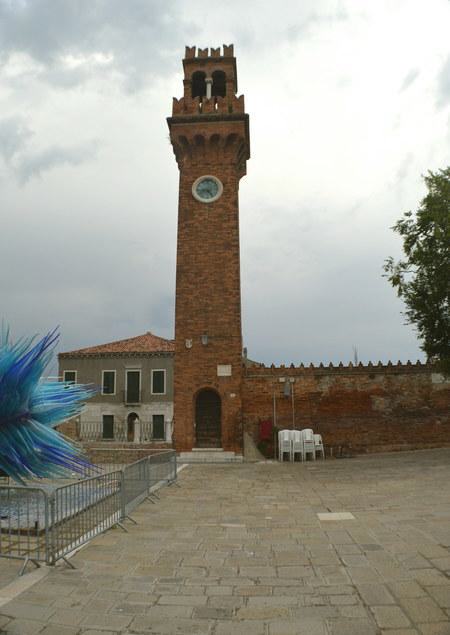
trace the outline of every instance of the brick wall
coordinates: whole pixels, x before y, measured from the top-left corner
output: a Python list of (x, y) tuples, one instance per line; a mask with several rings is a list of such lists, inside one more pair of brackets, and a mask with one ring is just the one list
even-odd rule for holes
[(143, 444), (109, 443), (104, 444), (94, 443), (83, 443), (83, 446), (91, 462), (96, 465), (105, 464), (128, 464), (159, 452), (166, 449), (173, 449), (171, 445), (163, 443), (156, 445)]
[[(311, 367), (264, 367), (254, 366), (247, 368), (244, 375), (242, 396), (244, 429), (258, 441), (258, 424), (260, 420), (273, 419), (274, 395), (277, 426), (281, 428), (311, 428), (322, 435), (325, 445), (329, 447), (350, 446), (357, 452), (370, 452), (450, 446), (450, 381), (446, 381), (428, 364), (409, 364), (367, 366)], [(280, 383), (280, 378), (293, 378), (294, 403), (292, 408), (292, 394), (284, 396), (284, 383)]]
[[(242, 436), (235, 433), (241, 410), (240, 391), (242, 366), (241, 359), (242, 354), (239, 261), (239, 223), (238, 219), (236, 166), (232, 163), (226, 164), (222, 154), (215, 161), (207, 155), (197, 162), (190, 162), (183, 170), (180, 181), (180, 205), (178, 231), (174, 380), (174, 438), (178, 450), (189, 450), (195, 445), (194, 432), (194, 413), (196, 396), (201, 389), (212, 388), (220, 395), (222, 407), (222, 443), (225, 450), (239, 450), (235, 441)], [(192, 196), (192, 183), (201, 175), (210, 173), (220, 178), (224, 186), (224, 192), (220, 200), (209, 205), (198, 203)], [(217, 368), (219, 364), (232, 366), (232, 377), (218, 377)], [(204, 346), (200, 340), (203, 334), (208, 334), (208, 343)], [(186, 340), (192, 340), (192, 346), (186, 349)]]

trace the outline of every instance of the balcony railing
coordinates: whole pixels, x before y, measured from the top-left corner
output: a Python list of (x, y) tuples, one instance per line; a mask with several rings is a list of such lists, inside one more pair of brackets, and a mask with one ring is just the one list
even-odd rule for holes
[(140, 421), (129, 426), (126, 422), (115, 422), (112, 430), (104, 427), (102, 421), (82, 421), (77, 427), (77, 435), (79, 440), (87, 442), (100, 441), (108, 441), (136, 443), (143, 443), (155, 441), (162, 441), (171, 442), (171, 433), (172, 423), (169, 421), (165, 421), (164, 430), (164, 438), (155, 438), (153, 435), (153, 423)]
[(142, 390), (140, 389), (138, 390), (126, 390), (122, 391), (123, 395), (123, 400), (126, 405), (138, 405), (142, 403)]

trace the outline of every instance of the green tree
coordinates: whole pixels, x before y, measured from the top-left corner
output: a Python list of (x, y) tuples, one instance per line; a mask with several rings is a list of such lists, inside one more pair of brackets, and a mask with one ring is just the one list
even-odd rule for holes
[(424, 179), (428, 192), (421, 202), (415, 216), (410, 210), (391, 228), (403, 238), (404, 258), (397, 262), (391, 257), (386, 260), (384, 266), (385, 275), (406, 305), (405, 315), (408, 323), (414, 325), (422, 342), (421, 347), (431, 361), (435, 361), (441, 371), (446, 375), (450, 375), (450, 187), (450, 166), (445, 169), (429, 173)]

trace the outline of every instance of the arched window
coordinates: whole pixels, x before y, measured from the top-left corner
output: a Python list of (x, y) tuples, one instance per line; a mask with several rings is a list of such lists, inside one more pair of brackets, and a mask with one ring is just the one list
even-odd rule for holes
[(140, 423), (138, 414), (132, 411), (127, 418), (127, 442), (140, 442)]
[(192, 76), (192, 98), (206, 96), (206, 84), (205, 80), (206, 74), (201, 71), (196, 71)]
[(224, 97), (226, 94), (226, 74), (222, 71), (218, 70), (213, 72), (212, 75), (213, 82), (212, 87), (212, 96), (219, 96)]

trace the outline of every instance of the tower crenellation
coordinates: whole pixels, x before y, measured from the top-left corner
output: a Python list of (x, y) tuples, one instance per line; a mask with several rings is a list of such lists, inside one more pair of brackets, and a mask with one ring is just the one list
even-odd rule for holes
[(172, 116), (187, 115), (214, 114), (241, 114), (245, 113), (245, 108), (244, 95), (239, 96), (233, 95), (226, 97), (217, 96), (210, 99), (198, 97), (191, 97), (189, 96), (178, 98), (173, 97)]
[(186, 47), (185, 57), (183, 61), (184, 77), (183, 84), (185, 98), (191, 98), (200, 97), (200, 101), (217, 97), (226, 97), (230, 98), (237, 93), (237, 76), (236, 61), (234, 54), (233, 45), (224, 45), (222, 56), (220, 48), (198, 49), (196, 55), (196, 47)]
[[(234, 44), (227, 45), (223, 44), (223, 52), (221, 56), (221, 47), (213, 48), (207, 48), (201, 49), (194, 46), (188, 47), (190, 46), (185, 46), (185, 59), (205, 58), (209, 56), (214, 58), (223, 57), (229, 57), (234, 58)], [(210, 50), (210, 55), (207, 54)]]

